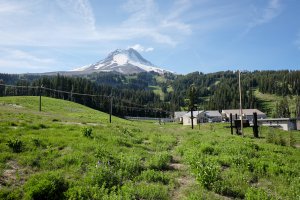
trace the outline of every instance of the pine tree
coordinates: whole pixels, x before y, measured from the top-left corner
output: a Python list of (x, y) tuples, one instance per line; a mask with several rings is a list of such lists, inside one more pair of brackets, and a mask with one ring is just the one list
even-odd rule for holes
[(296, 118), (300, 118), (300, 98), (298, 95), (295, 99), (295, 103), (296, 107), (295, 112), (295, 116)]
[(289, 106), (288, 103), (287, 97), (285, 97), (279, 102), (276, 112), (276, 116), (278, 117), (285, 118), (289, 118), (291, 113), (290, 112)]

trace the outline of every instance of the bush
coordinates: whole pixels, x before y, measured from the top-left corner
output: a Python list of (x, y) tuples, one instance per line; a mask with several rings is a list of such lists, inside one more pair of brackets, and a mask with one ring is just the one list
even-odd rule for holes
[(38, 138), (32, 138), (32, 141), (35, 147), (39, 147), (44, 146), (42, 147), (46, 146), (42, 144), (42, 140), (41, 140)]
[(148, 171), (143, 171), (139, 177), (138, 178), (139, 180), (143, 180), (149, 182), (160, 182), (166, 185), (169, 184), (170, 180), (170, 178), (166, 176), (163, 172), (159, 171), (151, 170), (146, 170)]
[(140, 161), (140, 158), (136, 156), (128, 155), (122, 155), (120, 156), (119, 165), (119, 169), (122, 169), (122, 176), (124, 177), (131, 178), (135, 176), (140, 173), (140, 172), (142, 168)]
[(286, 146), (286, 142), (282, 135), (283, 134), (279, 134), (279, 135), (276, 141), (275, 140), (275, 144), (283, 146)]
[(266, 139), (267, 142), (270, 143), (275, 143), (276, 139), (274, 131), (274, 128), (269, 128), (268, 133)]
[(220, 172), (220, 168), (217, 163), (211, 160), (207, 159), (202, 159), (202, 160), (196, 163), (196, 170), (195, 168), (196, 173), (196, 177), (199, 182), (207, 189), (211, 189), (215, 181), (216, 182), (219, 178)]
[(88, 137), (92, 137), (92, 128), (84, 127), (83, 129), (82, 127), (82, 132), (83, 136)]
[(68, 189), (68, 185), (62, 176), (57, 173), (50, 172), (46, 172), (48, 173), (34, 175), (27, 181), (24, 187), (25, 195), (25, 199), (38, 200), (42, 199), (49, 200), (63, 199), (64, 197), (64, 192)]
[(22, 194), (21, 190), (14, 188), (15, 189), (10, 189), (5, 187), (1, 187), (0, 194), (0, 199), (11, 200), (22, 199)]
[(289, 132), (289, 146), (294, 147), (295, 147), (296, 141), (296, 140), (292, 132)]
[(215, 150), (212, 146), (206, 145), (201, 148), (201, 152), (208, 155), (212, 155), (216, 154)]
[(66, 199), (71, 200), (82, 200), (91, 199), (96, 200), (109, 199), (109, 193), (107, 188), (106, 190), (104, 186), (100, 188), (96, 186), (92, 186), (86, 185), (84, 186), (75, 186), (71, 188), (69, 188), (67, 192), (65, 192)]
[(7, 144), (7, 145), (14, 153), (18, 153), (22, 152), (24, 145), (24, 143), (20, 140), (16, 138), (14, 139), (10, 139)]
[(149, 168), (152, 169), (159, 170), (163, 170), (168, 168), (168, 165), (171, 160), (171, 156), (166, 152), (161, 152), (163, 153), (157, 153), (150, 158), (149, 163)]
[(92, 186), (104, 187), (108, 189), (111, 189), (112, 187), (121, 185), (121, 171), (119, 171), (115, 168), (111, 166), (102, 164), (98, 166), (92, 171), (90, 182), (91, 181)]
[(267, 194), (263, 189), (259, 188), (256, 188), (252, 187), (248, 189), (245, 195), (245, 199), (248, 200), (268, 200), (269, 198)]

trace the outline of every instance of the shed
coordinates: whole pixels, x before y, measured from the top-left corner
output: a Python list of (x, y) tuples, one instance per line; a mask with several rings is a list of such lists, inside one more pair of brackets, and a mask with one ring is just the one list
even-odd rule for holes
[[(203, 110), (201, 111), (193, 111), (193, 117), (194, 115), (193, 124), (196, 125), (197, 125), (197, 123), (205, 121), (204, 120), (204, 116), (205, 114)], [(192, 122), (191, 117), (191, 112), (186, 113), (185, 116), (184, 114), (182, 118), (183, 120), (183, 125), (191, 125)]]
[(297, 120), (292, 118), (268, 118), (266, 119), (258, 119), (258, 124), (262, 126), (266, 126), (278, 128), (288, 131), (291, 130), (297, 130)]
[(209, 111), (205, 111), (205, 117), (207, 122), (221, 122), (222, 120), (222, 116), (219, 111), (215, 110), (207, 110)]
[(174, 112), (174, 121), (181, 123), (183, 123), (183, 116), (188, 112), (186, 111), (176, 111), (178, 112)]

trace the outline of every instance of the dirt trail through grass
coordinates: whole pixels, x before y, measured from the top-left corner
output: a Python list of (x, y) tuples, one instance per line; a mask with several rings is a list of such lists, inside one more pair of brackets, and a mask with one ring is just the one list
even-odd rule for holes
[(189, 170), (189, 166), (184, 163), (183, 162), (182, 157), (175, 152), (176, 147), (180, 145), (182, 138), (179, 136), (177, 136), (177, 142), (171, 152), (172, 158), (172, 160), (169, 166), (170, 169), (178, 172), (178, 174), (177, 181), (178, 185), (176, 185), (171, 195), (171, 199), (177, 200), (182, 199), (186, 199), (187, 191), (191, 186), (196, 184), (195, 178), (190, 175)]

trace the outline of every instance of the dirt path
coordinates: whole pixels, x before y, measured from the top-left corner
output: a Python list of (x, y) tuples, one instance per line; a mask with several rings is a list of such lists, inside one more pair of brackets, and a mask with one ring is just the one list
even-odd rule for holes
[(177, 139), (177, 144), (172, 151), (172, 160), (169, 166), (170, 169), (178, 172), (179, 176), (176, 178), (177, 184), (171, 194), (171, 199), (176, 200), (186, 199), (187, 192), (189, 188), (196, 184), (195, 178), (190, 175), (188, 166), (187, 165), (183, 163), (182, 157), (177, 154), (175, 150), (178, 145), (180, 144), (181, 140), (178, 136)]

